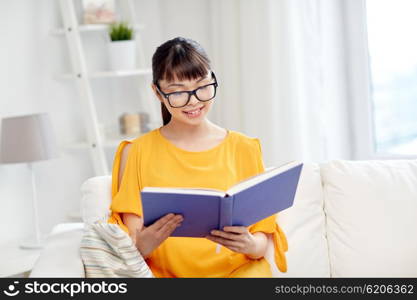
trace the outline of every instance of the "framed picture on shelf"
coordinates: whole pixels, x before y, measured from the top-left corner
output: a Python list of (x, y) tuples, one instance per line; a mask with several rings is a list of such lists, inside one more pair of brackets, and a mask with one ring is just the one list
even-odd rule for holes
[(83, 24), (110, 24), (116, 22), (115, 4), (115, 0), (82, 0), (83, 14)]

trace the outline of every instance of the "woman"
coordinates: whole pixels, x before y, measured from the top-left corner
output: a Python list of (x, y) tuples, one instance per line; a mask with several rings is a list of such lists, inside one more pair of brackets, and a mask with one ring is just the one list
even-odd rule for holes
[[(273, 239), (275, 248), (275, 260), (278, 267), (282, 272), (286, 272), (286, 261), (287, 241), (284, 234), (276, 223), (276, 214), (248, 227), (233, 226), (214, 231), (205, 238), (168, 237), (182, 223), (182, 215), (167, 214), (149, 227), (143, 225), (140, 191), (144, 186), (167, 187), (198, 187), (226, 190), (238, 182), (264, 171), (260, 142), (257, 138), (252, 138), (238, 132), (224, 129), (208, 120), (206, 116), (212, 106), (218, 84), (206, 53), (198, 43), (192, 40), (179, 37), (168, 41), (158, 47), (152, 58), (153, 78), (152, 88), (157, 98), (161, 103), (163, 126), (147, 133), (131, 141), (124, 141), (120, 144), (115, 156), (112, 175), (112, 191), (111, 216), (107, 222), (117, 224), (128, 233), (156, 277), (271, 277), (270, 266), (264, 257), (269, 236)], [(217, 244), (222, 245), (219, 250)]]

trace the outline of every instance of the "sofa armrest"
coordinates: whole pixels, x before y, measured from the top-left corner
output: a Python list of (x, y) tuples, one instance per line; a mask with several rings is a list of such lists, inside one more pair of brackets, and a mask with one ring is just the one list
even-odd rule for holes
[(63, 223), (55, 226), (45, 242), (45, 245), (29, 276), (30, 277), (52, 277), (56, 278), (67, 277), (85, 277), (84, 267), (79, 250), (84, 228), (84, 223)]

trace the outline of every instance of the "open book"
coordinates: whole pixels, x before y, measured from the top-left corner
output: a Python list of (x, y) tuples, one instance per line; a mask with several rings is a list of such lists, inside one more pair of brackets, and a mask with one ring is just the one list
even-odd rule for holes
[(225, 192), (213, 189), (185, 188), (170, 188), (146, 187), (142, 189), (141, 194), (144, 222), (147, 227), (168, 213), (181, 214), (184, 219), (181, 226), (176, 228), (171, 236), (184, 237), (203, 237), (207, 235), (214, 229), (221, 229), (225, 226), (249, 226), (263, 219), (292, 206), (296, 192), (303, 163), (293, 161), (282, 166), (269, 169), (264, 172), (249, 178), (238, 183)]

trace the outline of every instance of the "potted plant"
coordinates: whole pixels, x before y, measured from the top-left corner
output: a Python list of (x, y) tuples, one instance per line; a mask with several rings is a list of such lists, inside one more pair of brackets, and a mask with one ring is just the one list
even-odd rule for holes
[(112, 70), (127, 70), (135, 68), (135, 40), (133, 39), (134, 29), (125, 22), (118, 22), (110, 25), (109, 30), (110, 41), (109, 50), (110, 62), (110, 66)]

